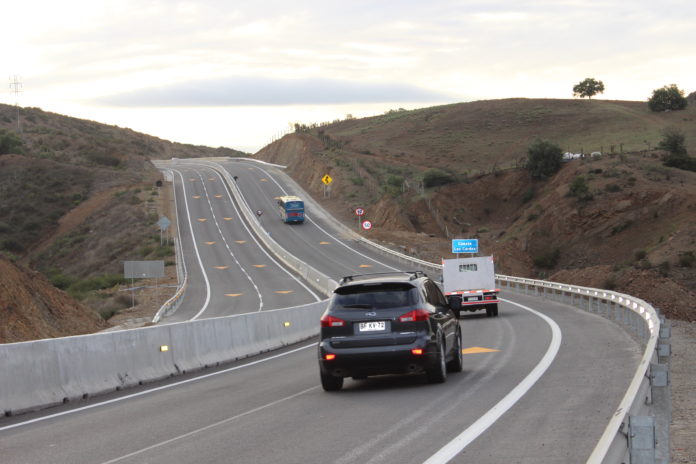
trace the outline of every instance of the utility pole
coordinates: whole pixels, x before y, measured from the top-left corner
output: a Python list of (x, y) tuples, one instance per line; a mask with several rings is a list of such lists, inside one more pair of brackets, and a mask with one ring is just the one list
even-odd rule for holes
[(22, 91), (22, 84), (20, 76), (15, 75), (10, 77), (10, 82), (9, 86), (12, 93), (14, 93), (15, 99), (15, 104), (17, 115), (18, 131), (20, 135), (22, 133), (21, 124), (19, 104), (19, 95)]

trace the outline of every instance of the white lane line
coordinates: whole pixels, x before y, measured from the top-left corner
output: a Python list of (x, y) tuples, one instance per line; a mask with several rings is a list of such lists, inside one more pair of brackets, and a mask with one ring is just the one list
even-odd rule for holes
[[(196, 170), (197, 173), (203, 187), (210, 210), (212, 216), (220, 236), (225, 244), (227, 251), (239, 268), (256, 291), (259, 301), (258, 313), (263, 310), (263, 296), (259, 287), (245, 268), (239, 261), (232, 251), (230, 246), (224, 234), (223, 233), (214, 211), (207, 188), (200, 170)], [(235, 207), (235, 212), (241, 221), (241, 217), (238, 213)], [(195, 319), (199, 316), (197, 315), (194, 319)]]
[[(265, 247), (260, 244), (255, 235), (252, 233), (242, 215), (242, 212), (238, 209), (232, 196), (230, 190), (232, 185), (225, 189), (229, 200), (234, 210), (248, 234), (258, 247), (266, 256), (270, 260), (274, 263), (301, 286), (311, 295), (314, 297), (317, 302), (323, 300), (300, 279), (294, 275), (284, 266), (279, 263), (271, 254), (266, 251)], [(207, 167), (215, 173), (223, 184), (226, 184), (220, 173), (217, 170)]]
[(155, 444), (111, 460), (103, 462), (102, 464), (112, 464), (147, 452), (170, 444), (174, 442), (203, 432), (246, 416), (266, 409), (295, 398), (319, 388), (318, 385), (277, 400), (241, 413), (223, 420), (219, 421), (172, 438)]
[(0, 428), (0, 432), (6, 430), (12, 429), (31, 424), (41, 422), (59, 417), (73, 414), (107, 405), (124, 401), (186, 384), (196, 382), (211, 377), (223, 374), (272, 360), (295, 353), (308, 348), (316, 347), (318, 343), (313, 343), (289, 351), (251, 362), (238, 366), (184, 380), (170, 384), (150, 389), (120, 397), (62, 412), (40, 417), (6, 426)]
[[(305, 212), (305, 218), (321, 231), (329, 237), (338, 243), (342, 245), (348, 249), (352, 252), (389, 269), (396, 271), (401, 271), (401, 269), (396, 268), (379, 261), (358, 251), (346, 244), (338, 238), (333, 235), (320, 226), (317, 222), (313, 220)], [(274, 177), (268, 172), (261, 167), (255, 166), (256, 168), (260, 170), (278, 186), (284, 195), (288, 195), (286, 191)]]
[[(184, 178), (179, 170), (174, 171), (179, 175), (184, 194), (185, 205), (191, 236), (198, 262), (206, 284), (206, 298), (204, 304), (196, 315), (189, 320), (195, 320), (206, 310), (210, 302), (211, 292), (210, 283), (206, 272), (204, 268), (198, 247), (195, 233), (194, 232), (191, 219), (191, 215), (188, 203), (188, 196), (186, 190)], [(183, 249), (183, 243), (182, 245), (182, 251)]]
[(531, 308), (502, 298), (501, 301), (515, 305), (536, 315), (541, 318), (550, 326), (552, 333), (551, 341), (545, 354), (537, 365), (520, 383), (492, 408), (469, 427), (425, 461), (423, 464), (446, 464), (478, 437), (482, 434), (530, 390), (537, 381), (548, 369), (555, 358), (561, 345), (562, 335), (560, 328), (551, 318)]

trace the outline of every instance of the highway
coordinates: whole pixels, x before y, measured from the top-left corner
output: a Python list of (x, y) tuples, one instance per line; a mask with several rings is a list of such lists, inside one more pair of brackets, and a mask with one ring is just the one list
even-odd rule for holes
[[(314, 340), (217, 368), (34, 413), (0, 419), (0, 454), (2, 463), (223, 463), (470, 463), (561, 463), (585, 462), (624, 393), (640, 359), (638, 346), (622, 328), (600, 317), (563, 304), (516, 294), (505, 294), (498, 319), (469, 315), (460, 320), (465, 351), (463, 373), (451, 374), (445, 384), (430, 385), (420, 376), (385, 376), (363, 380), (346, 380), (343, 391), (326, 394), (319, 384)], [(258, 311), (316, 301), (316, 295), (266, 255), (240, 218), (220, 179), (211, 168), (180, 163), (174, 168), (178, 218), (191, 286), (179, 311), (165, 322)], [(252, 210), (262, 209), (261, 224), (282, 247), (336, 279), (347, 274), (403, 269), (404, 265), (355, 244), (309, 203), (307, 223), (295, 226), (283, 225), (274, 212), (273, 197), (285, 192), (306, 196), (276, 168), (232, 160), (226, 164)]]

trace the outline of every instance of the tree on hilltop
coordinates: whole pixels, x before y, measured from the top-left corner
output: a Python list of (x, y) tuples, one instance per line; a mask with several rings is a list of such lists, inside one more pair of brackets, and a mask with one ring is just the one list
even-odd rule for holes
[(587, 97), (591, 100), (591, 97), (599, 93), (603, 93), (605, 88), (603, 82), (592, 78), (587, 78), (573, 87), (573, 95), (578, 96), (582, 98)]
[(648, 101), (649, 108), (655, 112), (671, 110), (682, 110), (686, 108), (689, 103), (684, 95), (684, 91), (679, 89), (674, 83), (670, 85), (654, 90), (652, 96)]

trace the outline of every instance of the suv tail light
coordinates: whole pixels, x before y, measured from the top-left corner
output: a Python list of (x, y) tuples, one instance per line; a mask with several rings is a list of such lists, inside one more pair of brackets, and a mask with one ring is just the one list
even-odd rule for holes
[(321, 325), (321, 327), (341, 327), (345, 326), (345, 321), (339, 318), (329, 315), (323, 315), (320, 321)]
[(426, 310), (422, 309), (416, 309), (404, 314), (399, 317), (399, 322), (410, 322), (427, 321), (429, 318), (429, 314)]

